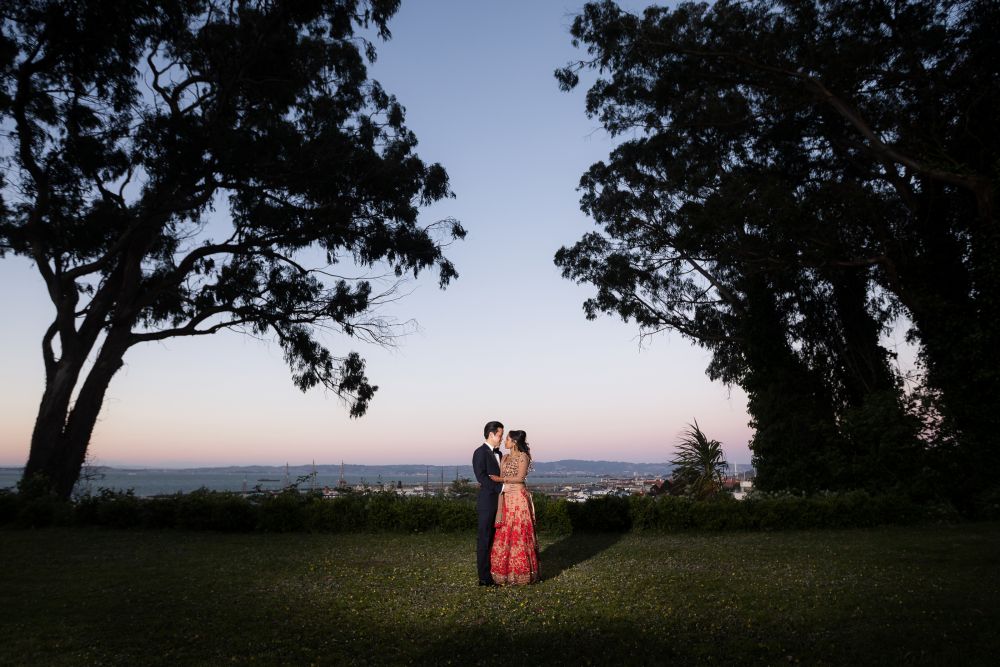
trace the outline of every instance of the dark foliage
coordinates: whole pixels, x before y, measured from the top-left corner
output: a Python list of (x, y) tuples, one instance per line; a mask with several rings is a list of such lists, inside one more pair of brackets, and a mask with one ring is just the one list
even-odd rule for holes
[(629, 499), (622, 497), (607, 496), (590, 499), (583, 503), (567, 503), (566, 508), (573, 531), (594, 532), (621, 532), (628, 531), (632, 526), (632, 519), (629, 509)]
[[(589, 318), (608, 312), (637, 322), (648, 333), (673, 329), (712, 351), (709, 376), (744, 388), (755, 433), (751, 444), (762, 489), (880, 489), (897, 487), (925, 468), (935, 470), (953, 499), (968, 510), (990, 485), (985, 465), (1000, 430), (1000, 366), (997, 362), (1000, 235), (994, 205), (1000, 155), (995, 109), (1000, 105), (999, 61), (992, 56), (1000, 12), (997, 2), (944, 0), (795, 2), (722, 2), (649, 8), (639, 17), (608, 1), (588, 3), (572, 25), (572, 36), (588, 55), (556, 73), (562, 88), (573, 89), (588, 70), (599, 74), (587, 93), (587, 112), (622, 141), (605, 162), (595, 163), (581, 179), (582, 207), (601, 228), (555, 255), (565, 277), (595, 286), (596, 294), (583, 305)], [(919, 345), (925, 409), (913, 401), (880, 338), (902, 314), (913, 324), (909, 336)]]
[[(205, 490), (154, 498), (137, 498), (131, 491), (100, 490), (96, 495), (84, 497), (72, 504), (53, 495), (31, 498), (0, 491), (0, 525), (26, 528), (56, 525), (95, 525), (116, 528), (169, 528), (231, 532), (472, 532), (476, 526), (475, 503), (467, 500), (432, 497), (409, 498), (391, 493), (349, 494), (332, 499), (292, 490), (273, 495), (251, 496)], [(549, 534), (592, 533), (617, 533), (631, 530), (669, 532), (692, 530), (770, 530), (865, 527), (958, 519), (958, 514), (948, 504), (920, 503), (902, 494), (875, 495), (862, 491), (805, 496), (789, 494), (755, 494), (740, 502), (725, 495), (706, 501), (684, 496), (659, 496), (603, 497), (577, 504), (535, 493), (536, 529)], [(1000, 516), (996, 490), (989, 501), (980, 506), (977, 518), (994, 519)]]
[(450, 484), (448, 492), (451, 496), (459, 498), (474, 498), (478, 492), (478, 484), (473, 484), (469, 478), (456, 479)]
[(533, 493), (533, 503), (535, 511), (536, 526), (538, 530), (560, 534), (566, 534), (572, 532), (573, 528), (568, 509), (570, 503), (562, 499), (554, 499), (542, 493)]

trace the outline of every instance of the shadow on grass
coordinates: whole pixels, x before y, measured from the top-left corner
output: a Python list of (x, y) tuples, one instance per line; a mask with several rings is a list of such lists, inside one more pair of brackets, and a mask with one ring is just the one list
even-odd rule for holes
[(549, 545), (540, 554), (541, 577), (542, 582), (557, 577), (565, 570), (592, 558), (620, 541), (623, 537), (623, 533), (573, 533)]

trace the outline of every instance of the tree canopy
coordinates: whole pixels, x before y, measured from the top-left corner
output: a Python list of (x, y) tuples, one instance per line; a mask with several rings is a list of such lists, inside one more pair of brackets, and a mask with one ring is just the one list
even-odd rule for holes
[[(918, 0), (907, 2), (723, 2), (687, 4), (630, 14), (609, 1), (588, 3), (572, 25), (572, 38), (588, 55), (555, 73), (564, 90), (578, 86), (582, 72), (597, 72), (586, 98), (587, 112), (621, 140), (608, 159), (592, 166), (581, 180), (582, 207), (600, 227), (555, 256), (566, 278), (595, 285), (596, 295), (584, 304), (588, 317), (607, 312), (639, 323), (645, 331), (676, 330), (712, 351), (709, 376), (745, 388), (755, 433), (751, 445), (761, 487), (814, 489), (896, 484), (927, 464), (940, 470), (958, 465), (967, 484), (952, 489), (967, 500), (990, 484), (980, 465), (998, 428), (1000, 375), (993, 350), (997, 347), (998, 233), (994, 201), (1000, 158), (995, 112), (1000, 94), (992, 36), (1000, 21), (997, 3)], [(911, 324), (909, 336), (919, 346), (922, 395), (930, 398), (930, 412), (920, 412), (881, 338), (904, 315)]]
[(363, 359), (355, 352), (332, 352), (316, 332), (323, 331), (384, 343), (393, 333), (372, 308), (394, 294), (392, 285), (381, 289), (369, 273), (382, 270), (398, 278), (436, 267), (442, 288), (458, 274), (443, 252), (448, 238), (462, 238), (465, 232), (456, 220), (419, 225), (418, 208), (452, 195), (444, 167), (421, 161), (401, 103), (368, 76), (366, 63), (376, 58), (372, 38), (389, 39), (388, 19), (398, 10), (399, 0), (249, 1), (173, 0), (120, 2), (0, 1), (0, 115), (3, 125), (4, 188), (0, 219), (0, 252), (30, 257), (44, 280), (56, 314), (42, 342), (46, 382), (25, 475), (44, 474), (58, 493), (68, 495), (77, 477), (107, 387), (130, 346), (176, 336), (202, 336), (229, 329), (277, 337), (299, 387), (325, 386), (349, 402), (352, 416), (363, 415), (376, 389), (365, 376)]

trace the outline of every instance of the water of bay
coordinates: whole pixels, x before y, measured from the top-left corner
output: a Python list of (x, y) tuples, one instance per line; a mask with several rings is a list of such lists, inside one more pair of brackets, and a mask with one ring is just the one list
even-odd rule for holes
[[(286, 477), (283, 472), (206, 469), (141, 469), (137, 470), (110, 468), (103, 468), (77, 484), (76, 494), (95, 493), (102, 488), (121, 490), (132, 489), (137, 496), (150, 496), (180, 492), (186, 493), (203, 488), (218, 491), (252, 491), (256, 486), (265, 491), (278, 490), (298, 481), (300, 489), (336, 487), (340, 479), (340, 474), (318, 472), (313, 480), (299, 478), (293, 473)], [(370, 487), (401, 483), (405, 486), (421, 485), (436, 491), (442, 487), (441, 475), (397, 475), (392, 478), (373, 476), (344, 475), (345, 482), (350, 485), (366, 484)], [(529, 484), (546, 485), (576, 485), (598, 482), (597, 476), (537, 476), (529, 479)], [(18, 468), (0, 468), (0, 489), (13, 489), (21, 477), (22, 470)], [(455, 477), (444, 477), (443, 486), (449, 486)]]

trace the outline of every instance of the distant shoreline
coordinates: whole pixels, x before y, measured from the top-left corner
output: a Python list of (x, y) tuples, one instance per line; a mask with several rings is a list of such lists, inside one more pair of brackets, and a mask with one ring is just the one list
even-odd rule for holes
[[(475, 478), (471, 465), (448, 466), (412, 464), (382, 465), (345, 464), (341, 465), (236, 466), (191, 468), (86, 466), (75, 492), (85, 495), (104, 489), (124, 491), (131, 489), (136, 495), (145, 497), (190, 492), (202, 489), (243, 493), (258, 491), (271, 493), (294, 486), (305, 489), (335, 489), (347, 485), (352, 487), (377, 489), (418, 487), (423, 490), (445, 491), (455, 481), (463, 479), (471, 481)], [(528, 483), (537, 489), (557, 490), (567, 486), (585, 486), (600, 485), (611, 480), (640, 480), (645, 484), (655, 480), (669, 478), (673, 468), (669, 463), (647, 464), (601, 461), (565, 460), (553, 462), (537, 462)], [(23, 467), (0, 467), (0, 489), (14, 490), (22, 476)], [(750, 466), (741, 465), (735, 473), (750, 471)]]
[[(440, 464), (407, 463), (389, 464), (359, 464), (339, 463), (315, 464), (307, 463), (270, 465), (258, 464), (198, 466), (144, 465), (98, 465), (86, 467), (92, 471), (212, 473), (232, 473), (283, 472), (287, 469), (291, 472), (310, 471), (327, 472), (338, 471), (343, 467), (345, 473), (361, 470), (403, 472), (407, 474), (422, 474), (425, 469), (439, 470), (472, 469), (468, 463)], [(533, 463), (535, 471), (547, 474), (572, 474), (587, 473), (596, 475), (617, 474), (627, 471), (647, 474), (652, 472), (672, 470), (673, 466), (667, 462), (639, 463), (634, 462), (591, 460), (560, 460), (551, 462), (537, 461)], [(735, 465), (738, 470), (749, 470), (752, 466), (747, 462), (730, 462), (730, 466)], [(23, 466), (0, 466), (2, 472), (19, 472), (23, 470)]]

